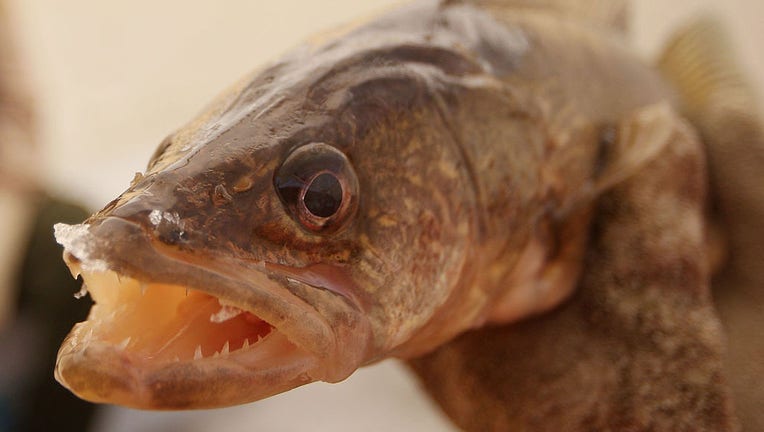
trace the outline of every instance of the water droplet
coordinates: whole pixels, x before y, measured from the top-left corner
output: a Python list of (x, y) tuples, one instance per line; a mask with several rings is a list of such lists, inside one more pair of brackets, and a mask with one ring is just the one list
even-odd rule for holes
[(149, 220), (153, 226), (158, 226), (162, 219), (162, 212), (159, 210), (155, 209), (150, 212), (149, 216)]

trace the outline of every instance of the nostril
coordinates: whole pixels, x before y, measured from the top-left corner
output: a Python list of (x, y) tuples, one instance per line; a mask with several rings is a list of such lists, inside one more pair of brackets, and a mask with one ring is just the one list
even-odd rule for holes
[(189, 241), (189, 234), (185, 229), (185, 223), (176, 212), (169, 212), (157, 210), (152, 210), (148, 216), (149, 221), (153, 227), (158, 239), (166, 244), (173, 245)]
[(174, 229), (161, 230), (158, 237), (163, 242), (170, 245), (173, 245), (187, 242), (189, 239), (189, 234), (185, 231), (181, 229), (177, 228), (172, 228)]

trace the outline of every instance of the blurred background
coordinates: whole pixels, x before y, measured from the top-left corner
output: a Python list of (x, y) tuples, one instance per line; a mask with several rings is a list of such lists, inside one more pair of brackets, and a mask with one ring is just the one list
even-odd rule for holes
[[(399, 3), (388, 0), (326, 0), (319, 2), (302, 0), (208, 2), (128, 0), (8, 0), (10, 27), (23, 67), (23, 76), (29, 83), (39, 117), (37, 126), (39, 153), (34, 165), (46, 190), (93, 210), (99, 208), (127, 187), (135, 172), (143, 170), (156, 144), (199, 111), (219, 91), (255, 67), (282, 54), (312, 34)], [(229, 432), (249, 430), (278, 431), (325, 430), (330, 431), (451, 430), (432, 404), (419, 394), (415, 381), (403, 367), (392, 361), (362, 370), (340, 385), (313, 384), (255, 404), (223, 410), (185, 413), (148, 413), (110, 407), (96, 411), (90, 431), (225, 430)], [(715, 14), (728, 24), (742, 63), (759, 89), (764, 88), (764, 57), (760, 52), (764, 36), (764, 3), (760, 0), (686, 0), (680, 1), (644, 0), (633, 2), (632, 32), (635, 49), (648, 60), (655, 56), (671, 31), (700, 13)], [(0, 219), (0, 239), (16, 233), (24, 212)]]

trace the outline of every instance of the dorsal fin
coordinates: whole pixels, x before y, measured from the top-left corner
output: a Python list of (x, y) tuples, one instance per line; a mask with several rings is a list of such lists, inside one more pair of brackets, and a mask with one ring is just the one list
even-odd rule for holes
[(703, 17), (676, 33), (666, 46), (658, 62), (658, 67), (679, 92), (684, 109), (690, 117), (695, 117), (703, 111), (720, 104), (726, 109), (748, 112), (756, 105), (754, 92), (737, 65), (729, 36), (718, 21), (711, 17)]
[(461, 3), (472, 4), (491, 10), (498, 10), (510, 8), (545, 9), (594, 23), (625, 34), (628, 30), (628, 0), (623, 0), (442, 0), (444, 5)]

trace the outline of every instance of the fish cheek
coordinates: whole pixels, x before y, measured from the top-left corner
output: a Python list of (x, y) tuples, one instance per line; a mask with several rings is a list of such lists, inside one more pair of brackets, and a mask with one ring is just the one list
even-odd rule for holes
[[(424, 117), (418, 120), (426, 123), (407, 121), (388, 128), (364, 143), (366, 152), (376, 156), (356, 158), (356, 169), (359, 173), (363, 193), (359, 223), (359, 257), (354, 269), (354, 280), (363, 281), (367, 296), (373, 300), (370, 315), (378, 346), (388, 350), (405, 342), (432, 317), (438, 307), (446, 302), (462, 271), (469, 231), (471, 193), (454, 144), (448, 135), (439, 133), (440, 123), (437, 117)], [(430, 130), (434, 126), (435, 133), (422, 133), (423, 128)]]

